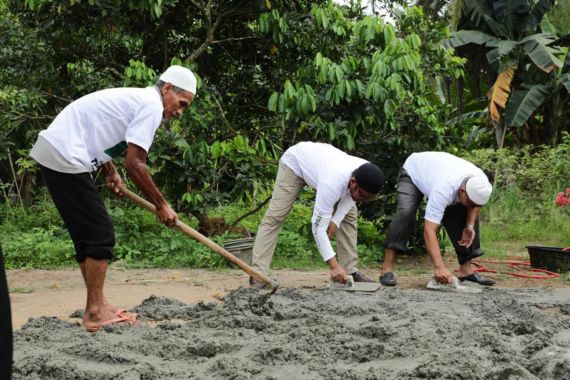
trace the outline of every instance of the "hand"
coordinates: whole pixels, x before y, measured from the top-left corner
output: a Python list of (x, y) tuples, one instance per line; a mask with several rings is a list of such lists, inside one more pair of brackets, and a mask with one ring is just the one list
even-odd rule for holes
[(156, 209), (156, 213), (159, 220), (164, 224), (170, 227), (176, 226), (178, 222), (178, 218), (177, 213), (173, 211), (171, 207), (167, 204), (162, 207)]
[(348, 279), (348, 277), (344, 269), (339, 265), (336, 266), (330, 269), (330, 276), (332, 281), (335, 282), (346, 283)]
[(447, 284), (451, 283), (451, 281), (453, 276), (445, 267), (435, 268), (435, 278), (438, 283)]
[(472, 245), (475, 235), (475, 231), (473, 227), (465, 227), (463, 230), (461, 240), (458, 241), (458, 245), (468, 248)]
[(327, 234), (329, 239), (332, 240), (334, 237), (336, 233), (337, 227), (335, 223), (331, 221), (327, 229)]
[(121, 190), (123, 186), (123, 182), (121, 177), (120, 176), (117, 172), (114, 172), (106, 176), (106, 183), (109, 190), (118, 195), (122, 195)]

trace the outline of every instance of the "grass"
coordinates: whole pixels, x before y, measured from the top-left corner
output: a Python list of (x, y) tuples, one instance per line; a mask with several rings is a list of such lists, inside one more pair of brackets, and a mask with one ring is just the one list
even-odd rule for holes
[(14, 288), (10, 288), (10, 293), (15, 294), (27, 294), (32, 293), (35, 291), (31, 288), (27, 287), (12, 287)]
[(495, 257), (503, 257), (526, 253), (526, 245), (542, 245), (560, 247), (570, 247), (570, 210), (555, 206), (549, 197), (529, 199), (516, 189), (503, 190), (499, 196), (494, 197), (491, 203), (483, 208), (481, 229), (482, 245), (488, 255)]

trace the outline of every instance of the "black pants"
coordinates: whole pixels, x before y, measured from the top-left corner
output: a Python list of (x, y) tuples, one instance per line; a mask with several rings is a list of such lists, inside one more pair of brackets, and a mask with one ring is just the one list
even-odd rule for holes
[(104, 204), (103, 200), (96, 187), (90, 173), (72, 174), (58, 172), (39, 165), (43, 177), (54, 202), (69, 232), (74, 245), (77, 262), (82, 263), (88, 257), (98, 260), (112, 260), (114, 253), (115, 237), (113, 225)]
[[(414, 184), (404, 169), (401, 169), (397, 184), (398, 198), (396, 215), (390, 224), (387, 237), (387, 247), (400, 251), (406, 251), (408, 241), (415, 227), (416, 214), (420, 204), (424, 196), (418, 188)], [(474, 227), (475, 231), (475, 237), (471, 246), (468, 248), (460, 246), (457, 242), (461, 239), (467, 216), (467, 208), (461, 204), (449, 205), (445, 210), (442, 223), (455, 249), (459, 264), (463, 264), (472, 259), (483, 255), (480, 246), (480, 237), (479, 220), (477, 219)]]
[(12, 352), (13, 348), (12, 335), (11, 312), (10, 303), (7, 284), (2, 251), (0, 246), (0, 379), (7, 380), (11, 379), (12, 367)]

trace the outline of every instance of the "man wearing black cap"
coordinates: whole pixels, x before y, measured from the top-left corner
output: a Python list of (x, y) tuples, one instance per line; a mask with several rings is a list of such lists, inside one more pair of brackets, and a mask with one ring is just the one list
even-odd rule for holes
[[(280, 159), (278, 172), (271, 200), (266, 214), (258, 230), (253, 250), (252, 267), (263, 274), (268, 274), (281, 226), (304, 186), (308, 185), (316, 190), (315, 206), (311, 220), (314, 238), (321, 255), (330, 268), (330, 274), (332, 281), (347, 282), (347, 273), (352, 275), (355, 282), (373, 282), (357, 270), (357, 217), (356, 202), (366, 202), (371, 200), (379, 193), (384, 181), (384, 174), (380, 168), (363, 159), (352, 156), (328, 144), (308, 142), (301, 142), (288, 149)], [(339, 260), (336, 259), (330, 241), (336, 235)], [(250, 277), (250, 285), (258, 287), (263, 285)]]

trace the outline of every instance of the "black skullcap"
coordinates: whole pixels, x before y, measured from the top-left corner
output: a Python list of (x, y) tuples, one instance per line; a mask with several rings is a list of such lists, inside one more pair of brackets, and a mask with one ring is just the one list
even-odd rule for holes
[(353, 177), (354, 177), (359, 187), (368, 192), (374, 194), (378, 194), (385, 181), (385, 177), (383, 171), (377, 166), (371, 163), (367, 163), (362, 165), (354, 171)]

